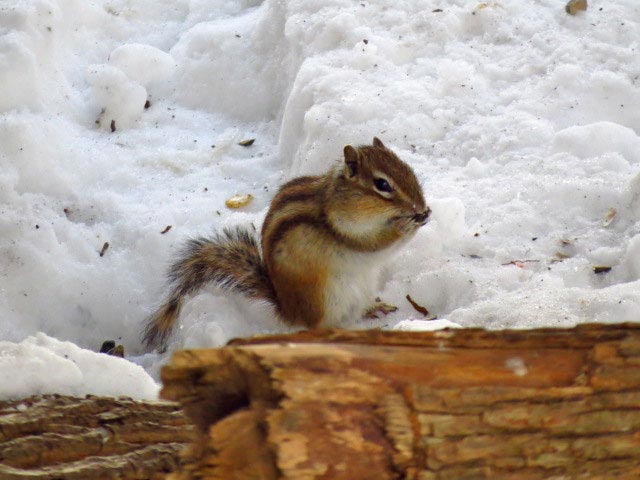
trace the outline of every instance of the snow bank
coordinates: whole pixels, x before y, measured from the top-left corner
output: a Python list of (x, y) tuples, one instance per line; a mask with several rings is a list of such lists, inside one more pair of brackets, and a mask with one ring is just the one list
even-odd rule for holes
[[(94, 351), (105, 339), (118, 339), (132, 357), (155, 375), (165, 356), (134, 357), (143, 351), (138, 337), (144, 319), (162, 299), (165, 268), (185, 237), (210, 233), (226, 225), (260, 224), (277, 186), (293, 176), (321, 172), (340, 158), (344, 144), (369, 142), (375, 134), (414, 167), (433, 211), (432, 220), (385, 270), (380, 296), (400, 309), (378, 322), (355, 322), (354, 327), (429, 328), (436, 324), (402, 323), (416, 314), (404, 297), (409, 294), (447, 325), (521, 328), (595, 321), (640, 321), (639, 250), (640, 218), (640, 131), (639, 46), (640, 13), (634, 0), (613, 0), (569, 17), (558, 2), (444, 2), (404, 1), (210, 0), (81, 2), (77, 0), (24, 0), (0, 9), (0, 266), (0, 339), (17, 343), (39, 331)], [(197, 295), (186, 306), (171, 347), (220, 345), (234, 336), (286, 331), (266, 308), (212, 290)], [(255, 201), (241, 212), (225, 209), (224, 200), (237, 193), (252, 193)], [(594, 274), (593, 266), (611, 266), (607, 273)], [(252, 147), (238, 146), (239, 140), (256, 138)]]
[(16, 399), (38, 394), (54, 393), (77, 396), (89, 394), (105, 396), (127, 396), (137, 399), (152, 399), (157, 398), (159, 387), (141, 367), (124, 359), (82, 349), (70, 342), (62, 342), (40, 333), (26, 339), (19, 343), (0, 341), (0, 400)]

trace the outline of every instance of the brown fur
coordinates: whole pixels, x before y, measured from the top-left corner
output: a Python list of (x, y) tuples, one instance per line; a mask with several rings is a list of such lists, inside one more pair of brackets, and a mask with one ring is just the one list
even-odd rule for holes
[[(426, 221), (429, 211), (413, 171), (378, 139), (374, 137), (373, 144), (359, 147), (346, 146), (344, 150), (345, 163), (322, 176), (299, 177), (282, 186), (272, 201), (262, 228), (261, 253), (254, 237), (246, 230), (227, 231), (211, 239), (203, 238), (189, 241), (169, 273), (173, 287), (167, 299), (148, 320), (144, 336), (147, 346), (164, 346), (176, 322), (184, 300), (210, 281), (225, 289), (245, 294), (251, 298), (267, 301), (275, 306), (279, 317), (286, 323), (302, 325), (308, 328), (317, 327), (325, 318), (325, 292), (333, 271), (339, 271), (341, 259), (350, 252), (377, 252), (410, 235)], [(393, 188), (393, 192), (382, 192), (373, 185), (378, 177), (387, 179)], [(424, 222), (415, 215), (422, 215)]]
[[(328, 274), (326, 261), (320, 253), (321, 248), (318, 244), (318, 239), (323, 234), (318, 224), (308, 224), (300, 223), (293, 227), (288, 229), (278, 242), (278, 246), (269, 257), (268, 266), (269, 275), (274, 279), (274, 288), (277, 293), (277, 307), (279, 316), (288, 323), (301, 325), (312, 328), (318, 325), (324, 317), (324, 292)], [(314, 243), (306, 242), (310, 238), (316, 238)], [(295, 263), (287, 260), (292, 258), (296, 258)], [(310, 247), (313, 251), (309, 252)]]

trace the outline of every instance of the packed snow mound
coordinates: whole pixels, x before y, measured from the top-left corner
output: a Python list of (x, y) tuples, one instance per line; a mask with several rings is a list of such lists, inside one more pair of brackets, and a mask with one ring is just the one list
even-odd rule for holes
[(90, 66), (87, 73), (87, 80), (94, 90), (94, 100), (98, 105), (103, 105), (102, 110), (95, 122), (103, 127), (114, 131), (118, 128), (129, 127), (142, 115), (147, 98), (147, 91), (143, 86), (132, 80), (121, 69), (105, 64)]
[[(165, 270), (185, 239), (240, 224), (259, 228), (277, 186), (296, 175), (321, 173), (340, 159), (345, 144), (370, 143), (374, 134), (414, 168), (433, 212), (431, 220), (385, 269), (379, 296), (400, 309), (377, 322), (354, 319), (353, 327), (423, 328), (406, 298), (407, 293), (445, 325), (523, 328), (594, 321), (640, 321), (639, 265), (640, 197), (640, 105), (639, 9), (636, 0), (612, 0), (570, 17), (556, 1), (525, 5), (520, 1), (406, 1), (211, 0), (79, 2), (75, 0), (24, 0), (0, 9), (0, 212), (0, 339), (18, 343), (38, 331), (95, 351), (105, 339), (119, 338), (128, 353), (141, 354), (140, 332), (145, 319), (162, 300)], [(169, 349), (221, 345), (232, 337), (286, 331), (269, 308), (210, 288), (186, 303)], [(223, 201), (233, 195), (251, 193), (255, 199), (241, 211), (227, 209)], [(155, 374), (166, 356), (148, 355), (133, 358)], [(255, 138), (250, 147), (238, 143)]]
[(127, 396), (137, 399), (156, 399), (160, 388), (141, 367), (121, 358), (82, 349), (70, 342), (63, 342), (39, 333), (18, 343), (0, 341), (0, 376), (3, 380), (0, 386), (0, 399), (18, 399), (33, 395), (55, 393), (76, 396), (82, 396), (89, 394), (104, 396)]
[(553, 151), (558, 152), (567, 152), (583, 159), (603, 156), (607, 153), (619, 154), (630, 163), (636, 164), (640, 163), (640, 138), (633, 129), (611, 122), (597, 122), (592, 124), (569, 127), (556, 133), (553, 140)]
[(143, 44), (132, 43), (122, 45), (114, 49), (109, 56), (109, 64), (120, 69), (132, 80), (147, 88), (150, 84), (162, 82), (171, 76), (175, 69), (175, 62), (171, 55), (155, 47)]

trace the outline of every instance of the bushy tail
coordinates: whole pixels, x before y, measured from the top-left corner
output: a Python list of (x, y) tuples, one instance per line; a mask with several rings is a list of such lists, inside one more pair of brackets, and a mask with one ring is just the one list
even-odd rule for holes
[(265, 268), (255, 236), (244, 228), (227, 229), (211, 238), (200, 238), (188, 240), (178, 259), (168, 271), (172, 289), (167, 299), (154, 314), (149, 317), (144, 332), (143, 341), (149, 347), (164, 348), (177, 320), (181, 307), (187, 296), (191, 295), (208, 283), (213, 282), (223, 289), (243, 294), (251, 298), (266, 300), (275, 305), (276, 301), (274, 290)]

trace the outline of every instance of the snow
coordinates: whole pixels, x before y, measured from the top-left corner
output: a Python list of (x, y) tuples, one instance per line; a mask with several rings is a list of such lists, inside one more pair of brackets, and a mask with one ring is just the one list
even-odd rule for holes
[(152, 399), (157, 396), (158, 386), (154, 381), (141, 367), (121, 358), (101, 354), (82, 349), (70, 342), (62, 342), (38, 332), (19, 343), (0, 341), (0, 376), (3, 380), (2, 397), (20, 398), (35, 394), (54, 393), (77, 396), (89, 394), (108, 396), (127, 396), (139, 399)]
[(406, 331), (433, 331), (448, 328), (460, 328), (460, 326), (445, 319), (434, 319), (430, 320), (412, 319), (407, 319), (399, 322), (392, 327), (393, 330)]
[[(377, 322), (357, 322), (357, 328), (431, 329), (436, 325), (417, 318), (406, 294), (438, 316), (438, 325), (523, 328), (640, 320), (640, 6), (636, 0), (591, 1), (587, 11), (567, 16), (562, 2), (394, 0), (367, 1), (251, 0), (0, 0), (0, 233), (0, 327), (3, 398), (48, 391), (149, 396), (154, 394), (143, 371), (124, 373), (123, 360), (93, 354), (107, 338), (123, 344), (128, 358), (155, 377), (173, 349), (222, 345), (231, 337), (286, 331), (265, 307), (209, 289), (187, 303), (167, 354), (144, 354), (139, 335), (144, 319), (162, 299), (165, 269), (184, 239), (236, 224), (261, 224), (276, 187), (296, 175), (321, 173), (340, 158), (344, 144), (369, 143), (375, 134), (414, 167), (433, 212), (432, 219), (385, 269), (379, 295), (400, 309)], [(253, 194), (253, 203), (239, 211), (227, 210), (223, 201), (235, 194)], [(617, 213), (608, 227), (603, 219), (614, 207)], [(595, 265), (613, 267), (608, 273), (594, 274)], [(256, 138), (251, 147), (238, 146), (239, 140)]]

